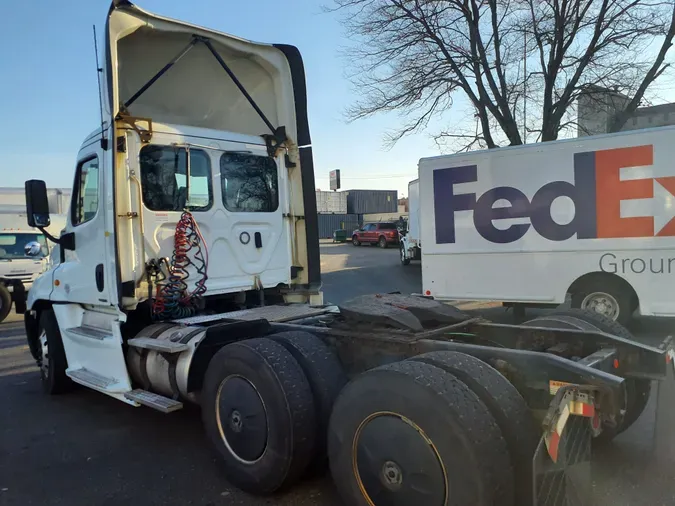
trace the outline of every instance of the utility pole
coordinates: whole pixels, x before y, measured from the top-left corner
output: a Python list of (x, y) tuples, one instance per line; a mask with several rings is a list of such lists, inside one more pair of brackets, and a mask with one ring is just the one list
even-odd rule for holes
[(524, 30), (524, 44), (523, 59), (524, 71), (523, 96), (523, 144), (526, 144), (527, 140), (527, 129), (526, 125), (527, 119), (527, 34)]

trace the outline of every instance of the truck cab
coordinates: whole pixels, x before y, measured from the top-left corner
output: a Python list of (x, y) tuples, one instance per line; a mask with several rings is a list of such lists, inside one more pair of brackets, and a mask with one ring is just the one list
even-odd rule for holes
[[(61, 333), (68, 364), (66, 376), (124, 400), (131, 384), (121, 351), (129, 336), (155, 322), (275, 304), (321, 304), (318, 237), (311, 143), (307, 119), (304, 71), (299, 51), (291, 46), (256, 43), (148, 13), (127, 1), (113, 1), (106, 24), (104, 62), (100, 71), (102, 124), (83, 140), (76, 161), (71, 202), (63, 232), (56, 238), (58, 255), (47, 270), (36, 280), (28, 296), (26, 320), (32, 352), (40, 357), (39, 337), (43, 313), (52, 315)], [(42, 228), (50, 223), (43, 181), (26, 182), (28, 223)]]

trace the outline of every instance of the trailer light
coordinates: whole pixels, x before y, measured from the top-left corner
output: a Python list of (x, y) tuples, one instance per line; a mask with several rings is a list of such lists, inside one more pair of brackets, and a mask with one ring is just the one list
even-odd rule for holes
[(619, 361), (618, 359), (614, 359), (613, 364), (614, 368), (617, 369), (619, 368)]
[(430, 290), (426, 290), (425, 293), (425, 295), (429, 296), (431, 295), (431, 291)]
[(54, 281), (54, 286), (58, 286), (57, 287), (60, 285), (60, 281), (57, 279), (55, 280)]

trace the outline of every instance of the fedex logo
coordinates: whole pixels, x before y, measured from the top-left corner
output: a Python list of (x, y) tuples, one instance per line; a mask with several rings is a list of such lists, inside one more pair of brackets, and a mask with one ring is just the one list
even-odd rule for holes
[[(671, 213), (667, 217), (650, 215), (661, 201), (663, 209), (675, 194), (675, 176), (637, 179), (621, 179), (621, 168), (653, 165), (653, 145), (640, 146), (578, 153), (574, 155), (574, 181), (551, 181), (537, 190), (531, 200), (519, 189), (509, 186), (495, 187), (478, 196), (474, 193), (463, 193), (457, 190), (456, 185), (478, 181), (476, 165), (434, 170), (433, 176), (436, 240), (437, 244), (456, 243), (455, 213), (462, 211), (473, 211), (473, 221), (476, 229), (483, 238), (493, 243), (511, 243), (521, 239), (530, 228), (549, 241), (564, 241), (575, 236), (580, 239), (675, 236), (675, 219)], [(551, 212), (553, 201), (560, 197), (568, 197), (574, 204), (574, 218), (564, 225), (554, 221)], [(526, 218), (530, 222), (497, 227), (495, 223), (508, 218)], [(641, 199), (653, 199), (646, 211), (639, 211)], [(628, 208), (630, 203), (639, 212), (621, 213)]]

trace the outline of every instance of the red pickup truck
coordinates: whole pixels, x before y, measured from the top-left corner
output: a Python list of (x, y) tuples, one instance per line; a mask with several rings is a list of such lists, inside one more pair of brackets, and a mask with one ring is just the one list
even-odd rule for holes
[(353, 232), (352, 239), (353, 246), (359, 246), (362, 244), (376, 244), (382, 248), (386, 248), (391, 244), (395, 245), (399, 243), (399, 234), (395, 223), (371, 223), (365, 225), (361, 228)]

